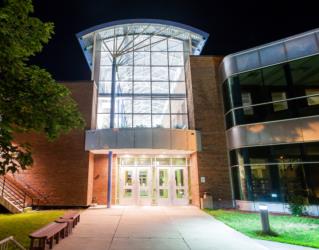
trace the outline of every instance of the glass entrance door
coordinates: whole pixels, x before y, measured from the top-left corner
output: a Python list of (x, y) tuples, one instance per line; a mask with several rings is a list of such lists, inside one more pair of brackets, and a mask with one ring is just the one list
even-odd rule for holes
[(119, 192), (120, 198), (120, 205), (151, 205), (152, 198), (152, 194), (151, 189), (152, 185), (151, 167), (120, 167), (120, 188)]
[(137, 179), (138, 177), (137, 184), (137, 204), (140, 205), (151, 205), (152, 197), (152, 188), (151, 190), (152, 184), (152, 177), (151, 175), (152, 171), (151, 167), (137, 167)]
[(175, 167), (172, 169), (173, 185), (173, 204), (176, 205), (187, 205), (188, 203), (188, 186), (187, 169), (183, 167)]
[(120, 205), (185, 205), (189, 204), (188, 183), (188, 168), (186, 160), (183, 158), (143, 158), (136, 157), (134, 158), (124, 158), (119, 161), (119, 167), (118, 198)]

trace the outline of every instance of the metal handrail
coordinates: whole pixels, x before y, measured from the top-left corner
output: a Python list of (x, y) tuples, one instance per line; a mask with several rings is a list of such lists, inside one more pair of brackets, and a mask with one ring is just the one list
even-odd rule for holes
[(4, 250), (13, 249), (11, 248), (10, 247), (11, 243), (16, 247), (21, 250), (25, 250), (27, 249), (23, 247), (19, 242), (15, 240), (13, 236), (10, 236), (2, 240), (0, 240), (0, 250)]
[(10, 198), (14, 200), (14, 205), (18, 206), (19, 208), (24, 209), (26, 200), (27, 197), (31, 199), (33, 203), (33, 198), (29, 196), (28, 195), (26, 192), (24, 192), (17, 187), (13, 184), (4, 176), (0, 176), (0, 178), (1, 196), (5, 196), (10, 199)]

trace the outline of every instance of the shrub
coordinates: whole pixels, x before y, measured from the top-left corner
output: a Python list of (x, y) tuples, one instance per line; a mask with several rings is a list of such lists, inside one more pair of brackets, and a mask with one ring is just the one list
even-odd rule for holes
[(305, 205), (306, 205), (304, 197), (300, 195), (293, 195), (288, 199), (289, 209), (293, 216), (302, 216), (305, 211)]

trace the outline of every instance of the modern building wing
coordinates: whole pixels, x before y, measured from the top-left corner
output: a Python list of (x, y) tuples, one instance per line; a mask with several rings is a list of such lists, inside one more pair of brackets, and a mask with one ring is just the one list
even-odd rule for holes
[[(255, 207), (255, 202), (271, 202), (274, 210), (286, 212), (287, 207), (283, 207), (281, 202), (286, 202), (298, 198), (304, 199), (306, 204), (317, 204), (319, 196), (319, 79), (319, 43), (318, 30), (311, 31), (225, 57), (221, 66), (221, 74), (224, 99), (224, 106), (228, 145), (235, 197), (238, 205), (245, 209)], [(316, 214), (313, 206), (308, 212), (312, 214)]]

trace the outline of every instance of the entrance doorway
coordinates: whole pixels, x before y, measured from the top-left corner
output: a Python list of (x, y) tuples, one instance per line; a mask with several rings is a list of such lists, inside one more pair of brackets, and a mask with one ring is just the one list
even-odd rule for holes
[(124, 205), (185, 205), (189, 204), (188, 187), (188, 160), (186, 157), (180, 158), (137, 157), (127, 158), (123, 158), (119, 157), (119, 188), (118, 190), (119, 204)]

